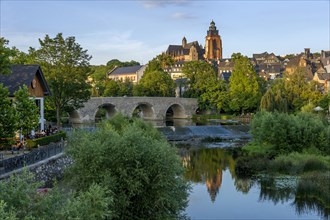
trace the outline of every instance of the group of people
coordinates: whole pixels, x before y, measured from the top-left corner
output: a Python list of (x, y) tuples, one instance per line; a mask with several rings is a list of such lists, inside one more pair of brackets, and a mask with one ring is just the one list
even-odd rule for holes
[(30, 139), (40, 138), (43, 137), (48, 136), (54, 134), (58, 132), (58, 129), (56, 127), (54, 128), (53, 129), (51, 125), (49, 125), (47, 129), (38, 131), (36, 132), (32, 131), (28, 134), (27, 138)]

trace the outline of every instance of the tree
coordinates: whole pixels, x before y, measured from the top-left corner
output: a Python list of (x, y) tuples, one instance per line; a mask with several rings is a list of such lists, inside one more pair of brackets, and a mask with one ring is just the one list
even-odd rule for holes
[(281, 79), (277, 78), (271, 83), (269, 88), (266, 92), (262, 97), (260, 104), (260, 109), (273, 112), (276, 111), (284, 112), (288, 112), (289, 108), (289, 104), (287, 99), (287, 95), (285, 89), (285, 83), (284, 79)]
[(292, 74), (285, 74), (285, 90), (287, 95), (287, 99), (289, 103), (290, 110), (293, 111), (299, 111), (303, 106), (308, 104), (309, 103), (317, 104), (319, 100), (320, 100), (322, 95), (320, 91), (318, 83), (313, 81), (309, 82), (308, 81), (307, 82), (305, 69), (301, 68), (297, 68)]
[(14, 100), (16, 112), (18, 116), (18, 128), (20, 128), (22, 133), (26, 135), (28, 132), (34, 129), (38, 126), (39, 122), (39, 117), (38, 110), (39, 110), (35, 103), (35, 101), (29, 97), (29, 94), (28, 89), (26, 85), (24, 85), (18, 89), (14, 94), (15, 98), (15, 100)]
[(151, 124), (147, 124), (139, 119), (129, 119), (118, 114), (109, 121), (104, 121), (102, 125), (94, 132), (76, 131), (69, 140), (68, 153), (76, 162), (69, 168), (67, 175), (75, 189), (84, 191), (93, 183), (108, 189), (114, 200), (114, 206), (113, 211), (116, 216), (115, 219), (175, 219), (186, 206), (188, 193), (187, 194), (188, 185), (183, 179), (183, 168), (175, 147), (170, 145), (164, 138)]
[(15, 110), (9, 98), (9, 92), (7, 88), (2, 86), (4, 85), (0, 83), (0, 101), (1, 99), (0, 106), (0, 144), (3, 145), (7, 145), (9, 144), (8, 139), (9, 139), (13, 138), (18, 127), (17, 126), (17, 115), (15, 114)]
[(209, 81), (207, 84), (206, 91), (200, 96), (199, 101), (199, 105), (205, 107), (201, 109), (214, 109), (219, 111), (223, 110), (227, 111), (228, 109), (228, 87), (227, 83), (223, 80), (216, 80), (214, 81)]
[(208, 86), (209, 83), (214, 83), (217, 79), (217, 75), (215, 70), (213, 66), (210, 64), (203, 61), (191, 61), (185, 63), (182, 69), (182, 71), (187, 79), (188, 79), (187, 86), (188, 88), (184, 95), (186, 97), (198, 97), (202, 95), (206, 90)]
[(169, 97), (174, 95), (174, 91), (175, 87), (174, 81), (171, 79), (170, 75), (161, 70), (153, 70), (155, 71), (147, 72), (145, 70), (144, 74), (139, 83), (139, 86), (142, 87), (140, 91), (142, 91), (142, 94), (137, 94), (135, 95), (152, 96)]
[(9, 41), (2, 37), (0, 39), (0, 74), (7, 75), (11, 73), (10, 64), (11, 66), (11, 57), (15, 55), (15, 51), (9, 48), (8, 48), (7, 44), (8, 46)]
[(255, 111), (259, 105), (261, 97), (261, 93), (256, 73), (250, 60), (245, 56), (243, 56), (239, 53), (235, 53), (231, 56), (234, 62), (234, 69), (231, 75), (230, 79), (229, 88), (229, 92), (230, 100), (229, 105), (232, 110), (236, 112)]
[(163, 71), (164, 69), (165, 68), (171, 66), (175, 63), (174, 59), (170, 56), (165, 54), (166, 53), (161, 53), (163, 54), (158, 55), (150, 61), (149, 61), (147, 66), (145, 70), (145, 72), (159, 71)]
[(64, 39), (61, 32), (55, 38), (51, 38), (47, 35), (43, 40), (39, 39), (40, 47), (36, 52), (36, 57), (43, 67), (43, 70), (51, 91), (52, 95), (46, 98), (46, 104), (53, 106), (56, 110), (57, 125), (60, 126), (60, 117), (63, 111), (70, 111), (73, 109), (81, 107), (83, 103), (87, 101), (90, 97), (91, 93), (90, 89), (91, 87), (87, 79), (90, 72), (90, 68), (89, 63), (91, 56), (87, 54), (87, 50), (84, 50), (79, 44), (75, 42), (75, 37), (69, 37)]

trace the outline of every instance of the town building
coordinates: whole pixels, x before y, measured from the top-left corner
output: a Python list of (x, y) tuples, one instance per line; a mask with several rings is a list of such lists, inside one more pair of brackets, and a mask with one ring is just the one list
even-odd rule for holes
[(40, 66), (38, 65), (11, 65), (11, 74), (7, 75), (0, 75), (0, 82), (3, 86), (8, 88), (10, 97), (14, 97), (14, 93), (22, 86), (25, 85), (28, 87), (28, 91), (30, 95), (36, 102), (36, 104), (39, 108), (40, 117), (39, 118), (40, 130), (45, 130), (44, 105), (44, 97), (50, 95), (51, 93)]
[(135, 84), (139, 82), (143, 75), (146, 68), (146, 65), (135, 65), (137, 66), (121, 67), (116, 67), (108, 73), (108, 77), (113, 80), (118, 80), (122, 81), (129, 80), (133, 82)]

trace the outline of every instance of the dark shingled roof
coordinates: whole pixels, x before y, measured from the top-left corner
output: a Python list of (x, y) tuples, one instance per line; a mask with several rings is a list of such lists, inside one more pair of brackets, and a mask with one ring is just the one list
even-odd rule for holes
[(22, 86), (25, 84), (28, 88), (30, 86), (35, 76), (37, 76), (41, 82), (44, 91), (44, 95), (50, 95), (50, 90), (42, 72), (40, 65), (12, 65), (11, 67), (11, 71), (12, 73), (8, 75), (0, 75), (0, 81), (4, 86), (8, 88), (11, 97), (12, 96), (13, 96), (15, 91), (16, 91)]
[(142, 65), (138, 65), (134, 66), (124, 67), (119, 67), (115, 68), (112, 72), (108, 73), (108, 75), (116, 75), (127, 74), (131, 74), (136, 73), (140, 68), (141, 70)]

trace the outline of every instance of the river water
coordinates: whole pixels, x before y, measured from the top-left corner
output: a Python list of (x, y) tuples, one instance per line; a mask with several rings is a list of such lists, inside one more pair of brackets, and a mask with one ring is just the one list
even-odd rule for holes
[[(305, 199), (296, 188), (299, 181), (296, 177), (288, 176), (275, 177), (259, 176), (253, 179), (241, 179), (236, 176), (235, 171), (235, 159), (230, 151), (225, 148), (229, 147), (235, 147), (235, 142), (228, 142), (224, 141), (217, 143), (204, 143), (200, 145), (188, 145), (179, 148), (179, 153), (186, 171), (185, 178), (190, 182), (192, 187), (189, 198), (189, 203), (187, 208), (184, 213), (192, 219), (302, 219), (330, 219), (329, 214), (329, 207), (330, 201), (326, 201), (327, 207), (317, 202), (319, 198), (316, 196), (311, 199)], [(245, 129), (232, 130), (224, 125), (222, 128), (213, 126), (203, 127), (197, 127), (189, 121), (183, 120), (178, 120), (173, 122), (153, 122), (154, 126), (158, 128), (166, 136), (176, 140), (176, 137), (186, 136), (188, 140), (204, 134), (202, 133), (213, 133), (218, 135), (213, 136), (222, 138), (239, 136), (247, 138), (238, 133)], [(83, 127), (86, 125), (80, 125), (77, 127)], [(243, 144), (239, 141), (238, 145)], [(307, 192), (313, 195), (313, 192)]]
[(220, 148), (207, 148), (203, 147), (199, 148), (191, 149), (181, 148), (179, 152), (182, 158), (183, 163), (186, 169), (185, 178), (190, 181), (192, 188), (189, 198), (189, 204), (186, 210), (186, 214), (192, 219), (329, 219), (329, 212), (323, 207), (312, 201), (305, 201), (299, 197), (299, 192), (296, 191), (298, 179), (294, 177), (285, 176), (274, 178), (263, 176), (253, 179), (239, 179), (235, 173), (235, 161), (229, 152)]

